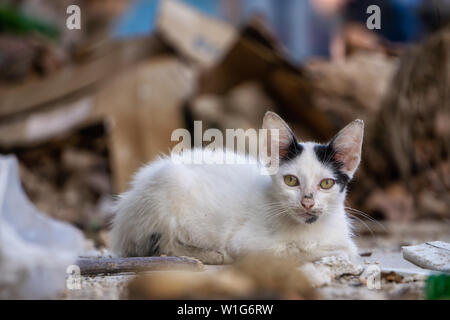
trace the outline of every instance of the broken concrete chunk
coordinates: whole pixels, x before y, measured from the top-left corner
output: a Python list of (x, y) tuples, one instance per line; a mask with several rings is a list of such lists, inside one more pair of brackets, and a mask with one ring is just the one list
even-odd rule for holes
[(403, 258), (423, 268), (433, 270), (444, 272), (450, 272), (450, 243), (443, 242), (439, 241), (434, 241), (412, 246), (407, 246), (403, 247)]
[(314, 287), (319, 287), (330, 284), (333, 280), (338, 278), (344, 275), (359, 275), (363, 272), (364, 268), (360, 265), (354, 263), (346, 258), (334, 256), (329, 256), (321, 258), (313, 263), (307, 263), (298, 268), (306, 275), (308, 279)]
[(360, 265), (354, 263), (348, 259), (342, 257), (332, 256), (328, 256), (322, 258), (315, 262), (316, 265), (324, 265), (329, 267), (334, 277), (339, 277), (345, 275), (359, 275), (363, 272), (364, 268)]
[(361, 283), (371, 289), (376, 288), (376, 289), (380, 289), (381, 277), (381, 272), (379, 267), (374, 265), (370, 265), (372, 266), (368, 266), (360, 276), (359, 279), (360, 283)]

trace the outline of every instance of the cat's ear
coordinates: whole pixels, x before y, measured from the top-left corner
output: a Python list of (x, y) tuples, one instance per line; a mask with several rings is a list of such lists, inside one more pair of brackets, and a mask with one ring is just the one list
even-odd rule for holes
[(267, 149), (270, 155), (272, 152), (272, 147), (276, 145), (274, 142), (275, 136), (271, 135), (271, 129), (278, 129), (278, 151), (277, 153), (279, 158), (282, 159), (288, 155), (291, 144), (297, 144), (297, 140), (295, 136), (292, 131), (283, 119), (275, 113), (268, 111), (264, 116), (262, 128), (268, 130)]
[(334, 137), (330, 143), (335, 151), (334, 158), (335, 160), (340, 161), (343, 165), (341, 171), (352, 177), (359, 165), (361, 157), (362, 146), (364, 130), (364, 122), (358, 119), (353, 121), (344, 128)]

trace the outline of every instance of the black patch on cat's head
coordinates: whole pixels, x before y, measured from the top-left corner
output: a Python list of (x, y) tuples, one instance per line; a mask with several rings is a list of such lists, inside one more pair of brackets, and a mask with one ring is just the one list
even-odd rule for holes
[(340, 187), (341, 193), (345, 188), (350, 180), (349, 176), (341, 170), (344, 165), (341, 161), (336, 160), (334, 157), (335, 153), (333, 146), (331, 141), (330, 143), (325, 145), (317, 144), (314, 148), (315, 153), (318, 159), (326, 166), (332, 169), (334, 174), (336, 178), (336, 182)]
[(288, 148), (288, 151), (286, 155), (280, 159), (281, 161), (279, 162), (286, 162), (291, 160), (295, 158), (301, 154), (304, 148), (303, 147), (303, 146), (294, 139), (291, 143)]

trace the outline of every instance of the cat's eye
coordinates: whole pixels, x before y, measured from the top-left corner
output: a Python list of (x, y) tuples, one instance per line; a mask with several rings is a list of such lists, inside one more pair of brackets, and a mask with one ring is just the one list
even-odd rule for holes
[(292, 187), (297, 186), (299, 185), (299, 181), (298, 178), (292, 175), (286, 175), (285, 177), (284, 175), (284, 180), (285, 184)]
[(320, 183), (320, 187), (323, 189), (330, 189), (335, 183), (336, 182), (332, 179), (328, 178), (327, 179), (323, 179)]

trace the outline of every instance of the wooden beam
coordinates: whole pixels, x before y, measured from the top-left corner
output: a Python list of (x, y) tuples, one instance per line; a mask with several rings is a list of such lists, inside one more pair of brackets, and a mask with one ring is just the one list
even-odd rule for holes
[(165, 47), (157, 37), (145, 37), (125, 41), (121, 41), (113, 44), (106, 54), (93, 60), (75, 65), (69, 65), (58, 72), (48, 77), (37, 80), (31, 80), (22, 84), (12, 86), (0, 87), (0, 118), (17, 114), (53, 102), (99, 83), (100, 81), (111, 77), (118, 72), (122, 71), (126, 68), (156, 53), (160, 53), (165, 51)]
[(135, 272), (168, 270), (175, 271), (201, 271), (204, 269), (204, 265), (198, 260), (193, 258), (168, 256), (162, 256), (158, 257), (140, 257), (118, 258), (85, 258), (79, 259), (76, 263), (80, 268), (81, 275), (91, 275), (107, 273)]

